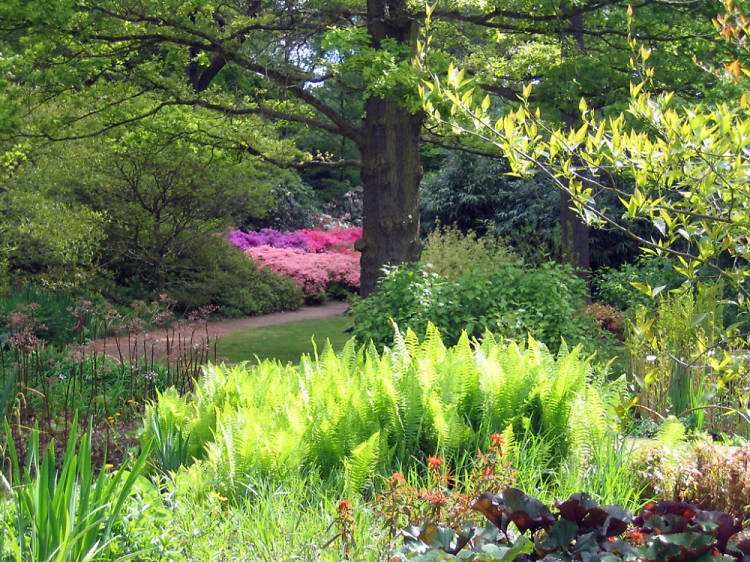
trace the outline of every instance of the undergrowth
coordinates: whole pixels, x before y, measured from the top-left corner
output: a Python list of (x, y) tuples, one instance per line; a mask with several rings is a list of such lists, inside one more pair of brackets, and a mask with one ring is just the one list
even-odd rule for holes
[[(531, 434), (544, 437), (549, 446), (549, 468), (589, 457), (609, 429), (609, 404), (614, 392), (593, 384), (591, 369), (576, 349), (563, 349), (555, 359), (543, 345), (530, 338), (527, 345), (503, 344), (488, 334), (481, 343), (471, 342), (465, 334), (454, 347), (447, 348), (432, 325), (421, 343), (413, 332), (397, 333), (394, 347), (380, 354), (371, 346), (358, 348), (351, 340), (338, 355), (328, 347), (318, 356), (304, 357), (298, 367), (265, 361), (256, 366), (208, 366), (191, 394), (181, 397), (174, 389), (163, 392), (145, 414), (144, 441), (157, 438), (154, 427), (183, 449), (185, 467), (173, 473), (176, 479), (187, 482), (199, 495), (214, 490), (224, 495), (245, 494), (248, 478), (266, 477), (278, 481), (303, 468), (319, 470), (323, 476), (343, 467), (348, 492), (371, 491), (374, 474), (386, 474), (425, 456), (438, 455), (455, 465), (469, 453), (487, 444), (492, 433), (508, 431), (519, 436)], [(155, 449), (168, 457), (161, 441)]]

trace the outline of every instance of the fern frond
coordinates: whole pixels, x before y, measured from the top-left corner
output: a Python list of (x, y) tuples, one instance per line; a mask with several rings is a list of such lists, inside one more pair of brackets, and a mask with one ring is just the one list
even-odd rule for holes
[(345, 493), (349, 498), (362, 490), (372, 475), (377, 464), (379, 456), (380, 440), (380, 433), (376, 432), (366, 440), (353, 449), (348, 458), (344, 461), (345, 471), (344, 481), (345, 483)]

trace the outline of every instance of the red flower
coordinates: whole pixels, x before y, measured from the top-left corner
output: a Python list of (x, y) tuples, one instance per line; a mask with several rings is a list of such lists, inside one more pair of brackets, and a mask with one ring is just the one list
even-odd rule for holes
[(351, 511), (351, 507), (350, 502), (349, 500), (340, 500), (338, 504), (338, 512), (341, 513), (347, 513)]
[(503, 444), (504, 442), (504, 436), (498, 433), (493, 433), (491, 436), (491, 442), (493, 446), (498, 446)]
[(434, 456), (430, 456), (428, 459), (428, 469), (431, 470), (437, 470), (443, 463), (443, 459), (440, 457)]

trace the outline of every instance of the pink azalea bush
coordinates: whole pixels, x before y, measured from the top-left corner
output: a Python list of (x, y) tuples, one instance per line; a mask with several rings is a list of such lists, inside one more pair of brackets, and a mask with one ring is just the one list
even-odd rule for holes
[(338, 228), (327, 231), (305, 229), (297, 232), (302, 234), (306, 239), (308, 249), (313, 252), (317, 252), (341, 249), (353, 249), (354, 242), (362, 236), (362, 228), (359, 227), (345, 229)]
[(315, 253), (293, 248), (274, 248), (270, 246), (259, 246), (246, 249), (245, 253), (252, 259), (276, 272), (289, 276), (299, 284), (306, 296), (318, 296), (324, 294), (327, 287), (331, 282), (338, 282), (353, 290), (359, 286), (360, 278), (359, 254), (351, 251), (335, 251)]
[(354, 242), (363, 235), (361, 227), (353, 228), (335, 228), (327, 231), (306, 229), (293, 232), (281, 232), (271, 229), (264, 229), (258, 232), (244, 232), (237, 230), (230, 230), (224, 234), (228, 241), (244, 251), (246, 255), (258, 263), (259, 267), (267, 267), (274, 271), (288, 276), (301, 286), (306, 296), (314, 298), (322, 298), (331, 283), (337, 283), (351, 290), (357, 290), (360, 282), (360, 254), (353, 249)]

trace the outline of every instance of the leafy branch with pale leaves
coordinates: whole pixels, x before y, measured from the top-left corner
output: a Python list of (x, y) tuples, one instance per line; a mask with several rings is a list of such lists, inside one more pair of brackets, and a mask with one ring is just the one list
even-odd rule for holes
[[(659, 70), (647, 67), (650, 51), (631, 40), (634, 71), (643, 81), (631, 84), (627, 111), (612, 116), (591, 110), (583, 97), (579, 105), (581, 118), (577, 126), (558, 126), (546, 120), (531, 100), (532, 83), (525, 87), (516, 106), (502, 114), (466, 72), (452, 64), (444, 77), (429, 69), (426, 54), (430, 49), (429, 20), (415, 62), (427, 74), (420, 87), (424, 108), (433, 121), (458, 135), (473, 137), (503, 153), (516, 175), (544, 172), (558, 188), (568, 193), (578, 213), (586, 223), (619, 230), (636, 240), (644, 252), (662, 256), (670, 255), (678, 259), (675, 269), (686, 277), (685, 289), (707, 281), (722, 281), (733, 288), (729, 302), (745, 315), (750, 309), (750, 112), (744, 96), (712, 105), (701, 103), (689, 105), (670, 92), (651, 92), (652, 78)], [(614, 192), (621, 205), (612, 209), (603, 204), (605, 192)], [(633, 227), (638, 221), (650, 225), (650, 235), (638, 235)], [(736, 340), (736, 330), (727, 334), (727, 348), (748, 342)], [(625, 192), (621, 182), (610, 181), (616, 177), (629, 179), (633, 187)], [(639, 288), (655, 296), (661, 290), (644, 284)], [(735, 355), (734, 368), (744, 372), (744, 362)]]

